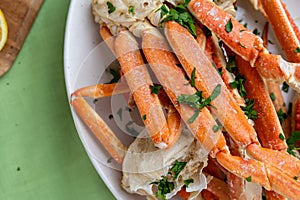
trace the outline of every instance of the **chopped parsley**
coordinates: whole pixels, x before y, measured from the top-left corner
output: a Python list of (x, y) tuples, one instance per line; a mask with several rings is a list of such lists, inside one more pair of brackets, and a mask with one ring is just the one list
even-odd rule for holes
[(236, 64), (236, 60), (235, 56), (231, 56), (229, 57), (228, 58), (228, 62), (227, 60), (226, 67), (227, 71), (232, 72), (230, 73), (234, 73), (237, 69)]
[(195, 77), (196, 69), (197, 68), (194, 68), (191, 74), (191, 81), (190, 79), (191, 86), (195, 87), (195, 81), (196, 75)]
[(180, 162), (176, 160), (174, 165), (172, 166), (171, 171), (172, 172), (174, 173), (173, 178), (175, 180), (176, 180), (179, 174), (184, 168), (186, 166), (187, 162)]
[(210, 105), (211, 101), (218, 97), (221, 91), (221, 86), (219, 83), (215, 88), (212, 93), (208, 98), (204, 99), (202, 96), (202, 92), (196, 92), (196, 93), (192, 95), (188, 95), (184, 94), (180, 96), (177, 97), (179, 103), (181, 104), (185, 104), (193, 108), (195, 108), (195, 112), (193, 116), (188, 120), (188, 123), (193, 123), (194, 121), (198, 116), (200, 112), (200, 110), (209, 105)]
[(243, 48), (246, 48), (246, 46), (240, 42), (239, 41), (239, 45)]
[(155, 94), (159, 94), (159, 90), (163, 87), (161, 85), (153, 86), (155, 85), (150, 85), (151, 93)]
[(190, 179), (184, 180), (184, 183), (186, 187), (188, 187), (190, 183), (194, 183), (194, 181), (191, 177)]
[(143, 120), (146, 120), (147, 117), (145, 113), (142, 117)]
[(218, 130), (222, 129), (222, 126), (216, 125), (214, 125), (212, 130), (215, 132), (220, 131)]
[(287, 113), (283, 112), (282, 109), (279, 109), (277, 112), (278, 117), (281, 124), (285, 119), (287, 119), (288, 116)]
[(226, 32), (229, 33), (232, 31), (233, 27), (233, 26), (232, 22), (231, 17), (226, 24), (225, 27)]
[(98, 99), (94, 99), (93, 102), (95, 105), (98, 101)]
[(107, 83), (109, 84), (113, 83), (117, 83), (120, 79), (121, 77), (119, 72), (113, 69), (109, 69), (108, 71), (113, 77), (111, 81)]
[(253, 31), (253, 34), (258, 35), (260, 35), (260, 31), (259, 33), (258, 29), (255, 28)]
[(113, 13), (116, 9), (112, 3), (108, 1), (107, 4), (108, 8), (108, 12), (109, 14)]
[(298, 180), (298, 177), (296, 176), (292, 177), (295, 179), (293, 180)]
[(169, 9), (165, 5), (161, 6), (160, 11), (161, 9), (161, 15), (163, 18), (161, 22), (162, 23), (163, 23), (167, 21), (175, 21), (184, 27), (195, 37), (196, 37), (196, 28), (195, 23), (191, 14), (188, 12), (186, 7), (190, 0), (185, 0), (185, 2), (173, 8)]
[(250, 176), (246, 178), (247, 183), (248, 182), (251, 182), (252, 181), (252, 177)]
[(285, 140), (285, 136), (281, 133), (280, 132), (279, 137), (283, 142)]
[(296, 53), (300, 53), (300, 47), (298, 47), (293, 51)]
[(232, 81), (230, 84), (231, 88), (236, 89), (238, 89), (239, 93), (241, 96), (242, 97), (244, 98), (245, 97), (247, 93), (244, 86), (245, 79), (243, 75), (239, 75), (237, 74), (233, 83)]
[(112, 157), (111, 157), (107, 159), (107, 163), (111, 163), (113, 159)]
[[(175, 187), (174, 181), (178, 178), (178, 176), (182, 170), (183, 170), (187, 163), (188, 162), (180, 162), (177, 160), (176, 159), (174, 165), (170, 168), (168, 173), (167, 176), (162, 176), (162, 179), (158, 181), (151, 182), (150, 185), (155, 184), (153, 185), (157, 185), (157, 188), (156, 197), (160, 198), (161, 200), (165, 200), (166, 198), (166, 194), (170, 193)], [(189, 184), (194, 182), (194, 180), (192, 179), (183, 180), (186, 187), (188, 187)]]
[(158, 185), (158, 188), (156, 193), (156, 197), (160, 198), (161, 200), (165, 200), (166, 198), (166, 194), (170, 193), (173, 189), (174, 191), (174, 182), (169, 182), (167, 179), (167, 177), (162, 177), (162, 178), (160, 181), (156, 182), (149, 183), (151, 184)]
[(276, 100), (275, 94), (273, 93), (271, 93), (270, 96), (271, 100), (274, 101)]
[(286, 92), (287, 94), (289, 90), (289, 85), (285, 82), (283, 82), (282, 86), (281, 90), (282, 88), (282, 91)]
[(286, 142), (288, 146), (287, 152), (290, 154), (295, 156), (296, 155), (294, 151), (294, 150), (298, 150), (300, 149), (296, 147), (298, 141), (300, 141), (300, 131), (293, 131), (295, 132), (291, 132), (291, 136), (286, 139)]
[(134, 15), (135, 14), (134, 7), (135, 6), (129, 6), (128, 11), (128, 12), (133, 14)]
[(245, 101), (246, 101), (246, 106), (244, 107), (245, 106), (241, 106), (241, 108), (244, 112), (246, 116), (250, 119), (255, 120), (253, 119), (257, 119), (258, 115), (257, 111), (253, 109), (254, 105), (254, 99), (251, 99), (251, 100), (247, 98)]

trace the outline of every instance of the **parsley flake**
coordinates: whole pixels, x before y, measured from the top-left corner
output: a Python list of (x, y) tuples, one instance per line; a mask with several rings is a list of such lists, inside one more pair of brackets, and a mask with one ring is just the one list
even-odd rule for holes
[(282, 91), (286, 92), (287, 94), (289, 90), (289, 85), (285, 82), (283, 82), (282, 86), (281, 90), (282, 88)]
[(226, 70), (232, 73), (234, 73), (237, 69), (236, 64), (236, 60), (235, 56), (230, 56), (228, 59), (227, 63), (226, 64)]
[(194, 183), (194, 181), (191, 177), (190, 179), (184, 180), (184, 183), (186, 187), (188, 187), (190, 183)]
[(146, 120), (147, 117), (145, 113), (142, 117), (143, 120)]
[(297, 147), (296, 149), (297, 142), (300, 141), (300, 131), (293, 131), (295, 132), (291, 132), (291, 136), (286, 139), (286, 142), (288, 146), (287, 152), (290, 154), (295, 156), (296, 155), (294, 151), (295, 150), (299, 149)]
[(190, 79), (191, 86), (195, 87), (195, 79), (196, 75), (195, 77), (196, 69), (197, 68), (194, 68), (191, 74), (191, 81)]
[(283, 109), (279, 109), (277, 112), (278, 117), (281, 124), (286, 118), (287, 120), (287, 116), (288, 117), (286, 113), (281, 110)]
[(279, 137), (283, 142), (285, 140), (285, 136), (281, 133), (280, 132)]
[(253, 31), (253, 34), (258, 35), (260, 35), (260, 31), (259, 33), (258, 29), (255, 28)]
[(159, 90), (163, 87), (161, 85), (153, 86), (155, 85), (150, 85), (151, 93), (155, 94), (159, 94)]
[(244, 107), (245, 106), (241, 106), (241, 108), (244, 112), (246, 116), (250, 119), (255, 120), (253, 119), (257, 119), (258, 115), (257, 111), (253, 109), (255, 108), (253, 108), (254, 106), (254, 99), (249, 100), (248, 98), (244, 101), (246, 101), (246, 106)]
[(174, 173), (173, 178), (175, 181), (182, 170), (183, 170), (187, 163), (188, 162), (180, 162), (176, 160), (175, 161), (175, 162), (171, 169), (171, 173), (172, 172)]
[(149, 184), (154, 184), (159, 186), (157, 186), (158, 188), (156, 193), (156, 197), (160, 198), (161, 200), (165, 200), (166, 198), (166, 194), (170, 193), (173, 189), (174, 191), (174, 184), (173, 182), (169, 182), (167, 179), (167, 177), (163, 177), (159, 182), (153, 182)]
[(271, 93), (270, 96), (271, 100), (274, 101), (276, 100), (275, 94), (273, 93)]
[(111, 81), (107, 83), (109, 84), (113, 83), (117, 83), (120, 79), (121, 77), (119, 72), (113, 69), (109, 69), (109, 71), (108, 71), (113, 77)]
[(232, 81), (230, 84), (231, 88), (236, 89), (238, 89), (239, 93), (241, 96), (242, 97), (244, 98), (247, 94), (246, 90), (244, 86), (245, 79), (244, 76), (240, 75), (237, 74), (233, 83)]
[(190, 106), (191, 108), (195, 108), (195, 112), (192, 117), (188, 120), (188, 123), (193, 123), (194, 121), (198, 116), (200, 112), (200, 110), (207, 106), (209, 106), (211, 102), (212, 101), (219, 96), (219, 95), (221, 91), (221, 86), (219, 83), (215, 88), (212, 93), (208, 98), (204, 99), (202, 96), (202, 92), (196, 92), (196, 93), (192, 95), (188, 95), (184, 94), (180, 96), (177, 97), (177, 99), (180, 104), (184, 104)]
[(251, 182), (252, 181), (252, 177), (250, 176), (246, 178), (247, 183), (248, 182)]
[(216, 132), (220, 130), (221, 128), (222, 130), (222, 126), (214, 125), (213, 127), (213, 131)]
[(116, 9), (112, 3), (108, 1), (107, 4), (108, 8), (108, 12), (109, 14), (113, 13)]
[(134, 7), (135, 6), (129, 6), (128, 11), (128, 12), (133, 14), (134, 15), (135, 14)]
[(298, 180), (298, 177), (296, 176), (292, 177), (295, 179), (293, 180)]
[(168, 9), (167, 6), (163, 5), (160, 9), (161, 11), (161, 15), (163, 18), (161, 22), (162, 23), (166, 22), (167, 21), (175, 21), (184, 27), (195, 37), (196, 37), (196, 28), (195, 23), (191, 14), (188, 12), (186, 7), (189, 1), (190, 0), (187, 0), (183, 3), (185, 4), (180, 4), (174, 8)]
[(232, 31), (233, 27), (231, 17), (226, 24), (225, 27), (226, 32), (229, 33)]
[(300, 47), (298, 47), (293, 51), (296, 53), (300, 53)]

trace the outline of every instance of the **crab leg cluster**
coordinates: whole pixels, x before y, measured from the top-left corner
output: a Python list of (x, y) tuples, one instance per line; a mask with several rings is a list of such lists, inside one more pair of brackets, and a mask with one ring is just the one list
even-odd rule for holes
[[(296, 63), (290, 63), (284, 60), (278, 55), (271, 55), (264, 46), (263, 41), (212, 2), (207, 0), (191, 0), (187, 8), (201, 23), (207, 27), (233, 51), (237, 54), (238, 71), (248, 80), (245, 84), (248, 97), (256, 99), (255, 108), (258, 112), (258, 117), (255, 121), (255, 130), (240, 107), (243, 102), (229, 86), (228, 80), (223, 76), (221, 77), (203, 50), (203, 40), (193, 37), (184, 27), (173, 21), (169, 21), (164, 23), (166, 39), (155, 27), (145, 25), (142, 31), (142, 51), (153, 72), (163, 87), (163, 98), (153, 94), (149, 86), (153, 84), (136, 40), (128, 30), (121, 30), (115, 39), (111, 35), (106, 27), (102, 25), (100, 33), (119, 61), (126, 81), (121, 87), (116, 87), (117, 84), (99, 85), (84, 88), (77, 91), (73, 94), (71, 103), (78, 114), (97, 137), (114, 159), (121, 163), (127, 148), (122, 144), (105, 123), (87, 103), (83, 97), (99, 98), (131, 91), (141, 116), (146, 116), (143, 121), (155, 145), (161, 148), (167, 148), (173, 145), (179, 137), (181, 129), (180, 119), (182, 119), (209, 156), (230, 173), (230, 181), (235, 182), (242, 185), (243, 180), (247, 179), (259, 184), (269, 191), (275, 191), (267, 194), (283, 199), (278, 194), (291, 199), (297, 199), (300, 195), (300, 182), (294, 178), (299, 176), (300, 168), (300, 161), (286, 152), (287, 146), (281, 135), (283, 131), (262, 77), (280, 82), (285, 81), (296, 89), (300, 91), (300, 65)], [(221, 88), (218, 97), (213, 100), (210, 108), (203, 107), (199, 113), (195, 116), (195, 108), (179, 102), (178, 97), (184, 95), (190, 96), (200, 91), (204, 98), (209, 98), (217, 87)], [(231, 153), (221, 130), (220, 123), (232, 141), (242, 153)], [(269, 20), (273, 17), (266, 1), (261, 0), (260, 4)], [(210, 192), (214, 191), (214, 183), (224, 188), (223, 193), (219, 198), (226, 199), (224, 191), (229, 191), (233, 188), (223, 187), (217, 180), (213, 179)], [(277, 8), (281, 1), (274, 1), (271, 6), (286, 13), (284, 7)], [(299, 40), (295, 40), (287, 49), (299, 48)], [(169, 107), (170, 111), (166, 120), (163, 111), (163, 107)], [(225, 25), (230, 22), (233, 30), (226, 30)], [(289, 20), (290, 16), (286, 14), (279, 19)], [(187, 81), (186, 76), (195, 81), (192, 85)], [(171, 103), (163, 103), (163, 99), (169, 99)], [(293, 29), (293, 24), (283, 29)], [(212, 58), (215, 63), (222, 62), (215, 59), (219, 58)], [(298, 33), (294, 32), (295, 38), (300, 37)], [(213, 194), (203, 192), (208, 196)], [(299, 53), (292, 57), (298, 57)], [(192, 122), (190, 116), (194, 116)], [(284, 36), (281, 41), (285, 42)], [(198, 31), (202, 31), (198, 26)]]
[[(196, 18), (213, 32), (227, 45), (238, 55), (242, 57), (246, 61), (250, 62), (251, 66), (255, 66), (260, 74), (262, 76), (267, 79), (273, 79), (279, 82), (285, 81), (292, 87), (298, 91), (300, 87), (299, 83), (300, 77), (300, 63), (290, 63), (284, 60), (281, 56), (269, 54), (267, 50), (263, 46), (263, 41), (257, 36), (250, 31), (224, 11), (215, 5), (213, 2), (205, 0), (192, 0), (188, 5), (189, 10)], [(226, 30), (225, 27), (229, 20), (232, 25), (232, 30)]]

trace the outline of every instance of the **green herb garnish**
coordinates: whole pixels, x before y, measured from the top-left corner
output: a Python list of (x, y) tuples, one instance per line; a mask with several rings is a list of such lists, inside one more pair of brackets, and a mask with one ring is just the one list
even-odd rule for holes
[(283, 109), (279, 109), (277, 112), (278, 117), (281, 124), (286, 118), (287, 120), (287, 116), (288, 117), (286, 113), (281, 110)]
[(281, 133), (280, 132), (279, 137), (283, 142), (285, 140), (285, 136)]
[(112, 3), (108, 1), (107, 4), (108, 8), (108, 12), (109, 14), (113, 13), (116, 9)]
[(195, 77), (196, 69), (197, 68), (194, 68), (191, 74), (191, 81), (190, 79), (191, 86), (195, 87), (195, 79), (196, 75)]
[(222, 126), (216, 125), (213, 126), (213, 131), (216, 132), (220, 130), (221, 128), (222, 130)]
[(298, 141), (300, 141), (300, 131), (293, 131), (295, 132), (291, 132), (291, 136), (286, 139), (286, 142), (288, 146), (288, 150), (287, 148), (288, 153), (290, 153), (290, 154), (295, 156), (296, 155), (294, 151), (297, 150), (298, 150), (300, 149), (296, 147)]
[(228, 62), (226, 63), (226, 67), (227, 71), (230, 71), (228, 72), (234, 73), (237, 69), (236, 64), (236, 60), (235, 56), (231, 56), (228, 58)]
[(159, 90), (163, 87), (161, 85), (157, 85), (157, 86), (150, 85), (151, 93), (155, 94), (159, 94)]
[(216, 86), (212, 93), (208, 98), (204, 99), (202, 96), (202, 92), (196, 92), (195, 94), (191, 95), (186, 95), (184, 94), (180, 96), (179, 95), (177, 99), (180, 104), (185, 104), (193, 108), (195, 108), (195, 112), (193, 116), (188, 120), (188, 123), (193, 123), (193, 122), (198, 116), (200, 112), (200, 110), (209, 105), (210, 105), (211, 101), (212, 101), (220, 94), (221, 90), (221, 86), (220, 84)]
[(247, 183), (248, 182), (251, 182), (252, 181), (252, 177), (250, 176), (246, 178)]
[(129, 6), (128, 11), (128, 12), (133, 14), (134, 15), (135, 14), (134, 7), (135, 6)]
[(191, 177), (191, 179), (184, 180), (184, 183), (186, 187), (188, 187), (190, 183), (194, 183), (194, 181)]
[(143, 120), (146, 120), (147, 117), (145, 113), (142, 117)]
[(258, 114), (256, 110), (254, 110), (254, 99), (249, 100), (248, 98), (244, 101), (246, 101), (246, 106), (244, 107), (245, 106), (241, 106), (241, 108), (244, 112), (246, 116), (250, 119), (255, 120), (253, 119), (257, 119), (257, 116)]
[(107, 84), (116, 83), (120, 80), (120, 76), (121, 77), (119, 72), (113, 69), (109, 69), (109, 73), (113, 76), (113, 79)]
[(283, 82), (282, 86), (281, 90), (282, 88), (282, 91), (286, 92), (287, 94), (289, 90), (289, 85), (285, 82)]
[(233, 27), (231, 17), (226, 24), (225, 27), (226, 32), (229, 33), (232, 31)]
[(296, 53), (300, 53), (300, 47), (298, 47), (293, 51)]
[(246, 46), (241, 43), (240, 41), (239, 44), (242, 48), (246, 48)]
[(276, 100), (275, 94), (273, 93), (271, 93), (270, 96), (271, 100), (274, 101)]
[(292, 177), (295, 179), (293, 180), (298, 180), (298, 177), (296, 176)]
[(236, 89), (234, 88), (238, 89), (239, 93), (241, 96), (242, 97), (244, 98), (245, 97), (247, 93), (245, 88), (244, 85), (245, 80), (244, 76), (240, 75), (237, 74), (235, 78), (235, 81), (230, 83), (231, 88)]
[(165, 200), (166, 198), (166, 194), (170, 193), (173, 189), (174, 191), (174, 184), (173, 182), (169, 182), (167, 179), (167, 177), (162, 177), (162, 179), (158, 182), (153, 182), (149, 184), (154, 184), (159, 186), (157, 186), (158, 188), (156, 193), (156, 197), (160, 198), (161, 200)]
[(191, 14), (188, 12), (186, 7), (188, 3), (191, 0), (186, 0), (184, 3), (179, 5), (174, 8), (169, 9), (164, 5), (160, 8), (161, 10), (161, 15), (163, 18), (161, 22), (162, 23), (163, 23), (167, 21), (175, 21), (184, 27), (195, 37), (196, 37), (196, 28), (195, 23)]
[(255, 28), (253, 31), (254, 34), (256, 35), (260, 35), (260, 31), (259, 33), (258, 29)]
[(174, 164), (171, 169), (172, 170), (170, 171), (174, 173), (173, 178), (175, 180), (176, 180), (179, 174), (184, 168), (186, 166), (187, 162), (180, 162), (176, 160)]

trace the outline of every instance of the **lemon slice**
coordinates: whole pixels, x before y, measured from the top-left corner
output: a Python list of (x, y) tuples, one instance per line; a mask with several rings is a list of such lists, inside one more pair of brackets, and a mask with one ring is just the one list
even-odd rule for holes
[(8, 33), (8, 29), (5, 17), (1, 9), (0, 10), (0, 52), (4, 46), (6, 42)]

